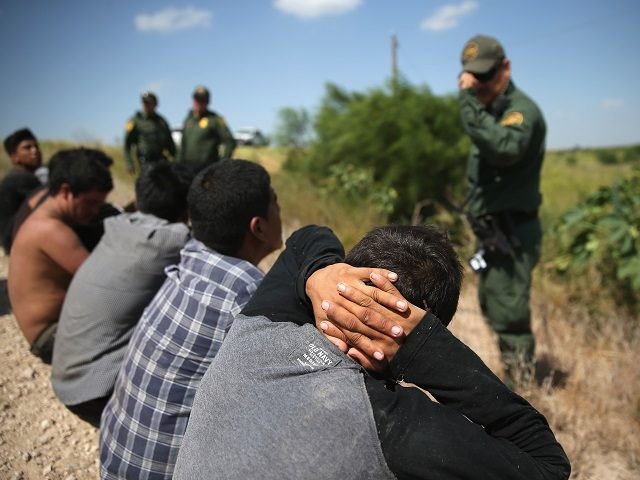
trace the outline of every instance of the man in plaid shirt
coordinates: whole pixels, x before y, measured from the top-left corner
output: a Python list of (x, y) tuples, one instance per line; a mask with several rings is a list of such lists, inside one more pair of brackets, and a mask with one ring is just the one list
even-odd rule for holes
[(182, 251), (180, 264), (166, 268), (167, 279), (145, 311), (134, 332), (111, 398), (102, 414), (100, 441), (101, 479), (162, 479), (171, 477), (196, 390), (202, 377), (218, 350), (234, 318), (248, 301), (264, 275), (256, 266), (264, 257), (282, 245), (279, 207), (267, 172), (259, 165), (244, 160), (230, 160), (216, 163), (197, 174), (191, 187), (188, 199), (194, 238), (187, 243)]

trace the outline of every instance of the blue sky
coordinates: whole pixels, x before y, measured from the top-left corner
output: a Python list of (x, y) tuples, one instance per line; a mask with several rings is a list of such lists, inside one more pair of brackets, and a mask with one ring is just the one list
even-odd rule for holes
[(150, 88), (160, 96), (159, 112), (174, 126), (180, 126), (190, 106), (190, 95), (197, 83), (207, 85), (212, 93), (211, 108), (223, 114), (232, 129), (254, 125), (268, 133), (276, 126), (278, 109), (286, 106), (304, 107), (313, 112), (320, 104), (326, 81), (359, 91), (382, 85), (390, 76), (390, 35), (395, 32), (399, 41), (398, 59), (400, 72), (413, 84), (426, 84), (437, 94), (455, 92), (461, 48), (468, 38), (480, 32), (499, 37), (512, 63), (513, 78), (541, 107), (549, 124), (548, 147), (557, 148), (640, 143), (640, 88), (633, 82), (640, 78), (640, 3), (636, 0), (539, 0), (468, 0), (436, 1), (402, 0), (235, 0), (231, 1), (111, 0), (96, 1), (0, 0), (0, 134), (2, 138), (19, 127), (28, 126), (42, 139), (97, 140), (112, 143), (121, 138), (125, 121), (139, 106), (139, 93)]

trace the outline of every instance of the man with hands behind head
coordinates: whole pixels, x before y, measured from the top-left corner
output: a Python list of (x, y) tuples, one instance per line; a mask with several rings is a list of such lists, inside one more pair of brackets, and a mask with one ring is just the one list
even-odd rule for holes
[[(356, 267), (364, 262), (381, 268), (363, 277), (383, 290), (353, 280), (338, 282), (343, 300), (335, 300), (336, 278), (343, 278), (344, 264), (317, 270), (343, 258), (342, 247), (329, 229), (312, 226), (297, 231), (287, 240), (287, 246), (233, 326), (200, 385), (176, 465), (174, 479), (249, 478), (259, 470), (262, 478), (311, 478), (319, 475), (327, 479), (384, 478), (474, 478), (563, 479), (569, 476), (569, 463), (542, 415), (506, 387), (484, 365), (479, 358), (445, 329), (456, 308), (462, 275), (457, 257), (443, 235), (429, 227), (385, 227), (371, 231), (344, 260)], [(367, 372), (315, 329), (313, 310), (326, 312), (329, 319), (342, 326), (342, 331), (321, 319), (315, 321), (328, 334), (355, 343), (358, 350), (349, 350), (350, 356), (365, 359), (372, 369)], [(400, 379), (428, 390), (439, 402), (433, 401), (419, 389), (400, 386)], [(391, 277), (412, 302), (407, 302), (386, 279)], [(391, 307), (394, 311), (371, 301), (370, 296)], [(312, 292), (313, 307), (304, 290)]]

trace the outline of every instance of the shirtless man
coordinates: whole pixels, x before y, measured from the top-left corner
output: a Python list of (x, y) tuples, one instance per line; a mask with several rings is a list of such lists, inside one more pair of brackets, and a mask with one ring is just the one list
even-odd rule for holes
[(57, 165), (49, 180), (49, 195), (36, 211), (30, 215), (17, 233), (12, 249), (9, 267), (8, 286), (9, 298), (18, 324), (31, 347), (31, 352), (46, 363), (50, 363), (57, 322), (67, 289), (73, 275), (89, 254), (70, 226), (88, 223), (96, 216), (113, 184), (109, 170), (97, 159), (105, 155), (100, 151), (89, 149), (75, 149), (58, 153)]

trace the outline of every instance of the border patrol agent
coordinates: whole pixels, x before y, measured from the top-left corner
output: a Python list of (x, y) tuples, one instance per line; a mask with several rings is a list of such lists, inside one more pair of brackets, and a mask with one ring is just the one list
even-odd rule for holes
[(511, 66), (502, 46), (495, 38), (478, 35), (468, 41), (463, 48), (461, 59), (463, 70), (459, 78), (459, 99), (462, 122), (472, 142), (467, 171), (469, 190), (467, 198), (469, 218), (484, 257), (479, 273), (479, 297), (482, 311), (499, 337), (500, 348), (507, 372), (521, 359), (528, 363), (532, 363), (535, 345), (530, 323), (530, 292), (532, 271), (539, 259), (542, 235), (538, 212), (542, 199), (539, 189), (540, 175), (545, 149), (546, 125), (542, 114), (536, 104), (511, 81)]
[(201, 167), (222, 159), (231, 158), (236, 143), (223, 117), (208, 109), (210, 97), (209, 90), (203, 86), (197, 86), (193, 93), (193, 105), (184, 122), (179, 158), (179, 162)]
[(146, 91), (141, 96), (143, 109), (130, 118), (125, 127), (124, 158), (127, 170), (131, 173), (135, 173), (132, 151), (135, 147), (140, 169), (144, 164), (157, 162), (164, 159), (168, 160), (176, 155), (176, 148), (172, 138), (170, 129), (165, 119), (156, 112), (158, 101), (156, 94)]

